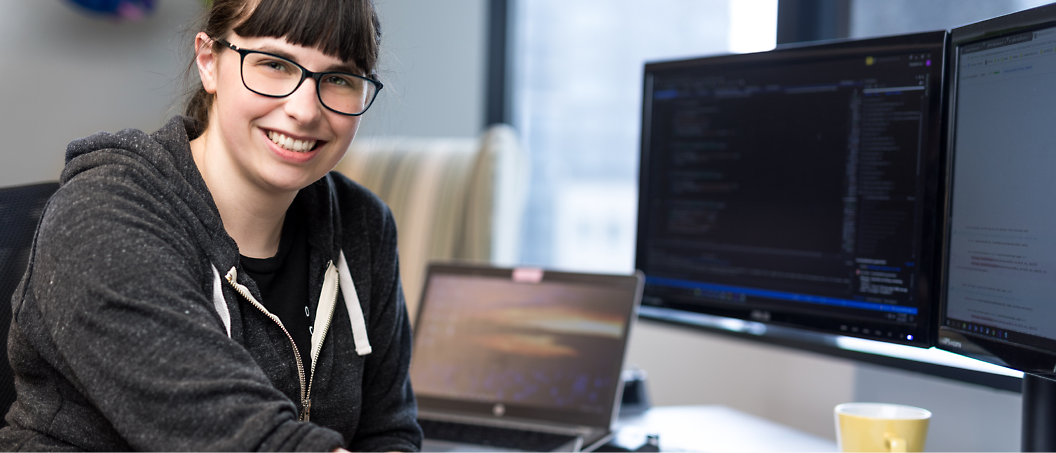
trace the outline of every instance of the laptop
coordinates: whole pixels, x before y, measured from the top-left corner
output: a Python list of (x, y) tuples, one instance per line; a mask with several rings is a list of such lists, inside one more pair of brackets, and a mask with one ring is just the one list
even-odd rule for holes
[(499, 268), (462, 264), (431, 264), (428, 269), (414, 330), (414, 346), (410, 373), (419, 408), (419, 421), (425, 434), (422, 451), (589, 451), (609, 441), (618, 411), (623, 382), (621, 378), (629, 336), (641, 298), (644, 275), (604, 275), (547, 271), (531, 268)]

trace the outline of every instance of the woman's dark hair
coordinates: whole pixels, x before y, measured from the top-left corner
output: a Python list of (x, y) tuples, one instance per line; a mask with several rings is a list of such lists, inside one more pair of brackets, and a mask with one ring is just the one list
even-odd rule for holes
[[(216, 39), (226, 39), (232, 30), (241, 37), (265, 37), (284, 38), (292, 44), (318, 48), (325, 54), (354, 64), (368, 76), (375, 78), (375, 69), (378, 58), (381, 33), (380, 25), (372, 0), (213, 0), (199, 30)], [(199, 83), (187, 100), (184, 114), (198, 120), (204, 125), (208, 123), (209, 110), (214, 99)], [(213, 51), (219, 53), (224, 48), (214, 40)], [(193, 58), (189, 70), (194, 74), (195, 62)]]

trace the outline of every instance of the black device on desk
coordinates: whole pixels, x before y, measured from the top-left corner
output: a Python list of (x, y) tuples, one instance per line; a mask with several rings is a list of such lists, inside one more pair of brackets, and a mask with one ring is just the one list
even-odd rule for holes
[(419, 422), (425, 434), (424, 451), (494, 451), (498, 450), (575, 451), (594, 449), (612, 437), (611, 428), (617, 417), (627, 343), (641, 299), (642, 275), (607, 275), (544, 271), (540, 269), (510, 269), (458, 264), (434, 264), (430, 266), (415, 325), (414, 353), (409, 372), (418, 402)]
[(938, 213), (944, 54), (947, 33), (939, 32), (784, 48), (769, 52), (652, 63), (645, 65), (636, 266), (647, 274), (643, 311), (647, 308), (730, 317), (922, 347), (933, 345)]
[(946, 206), (945, 262), (938, 347), (947, 350), (1025, 372), (1023, 392), (1023, 451), (1053, 451), (1056, 445), (1056, 343), (1056, 141), (1056, 6), (1049, 5), (957, 28), (951, 32), (949, 119), (949, 195)]

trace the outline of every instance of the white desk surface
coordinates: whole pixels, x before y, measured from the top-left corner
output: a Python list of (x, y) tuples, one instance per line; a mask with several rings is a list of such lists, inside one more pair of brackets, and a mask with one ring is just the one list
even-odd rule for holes
[(620, 417), (617, 426), (620, 438), (627, 438), (626, 445), (636, 445), (635, 438), (641, 438), (649, 434), (658, 434), (660, 451), (713, 451), (736, 452), (776, 451), (789, 452), (807, 451), (822, 452), (833, 452), (838, 450), (835, 441), (810, 434), (723, 406), (713, 405), (696, 406), (671, 406), (655, 407), (642, 414)]

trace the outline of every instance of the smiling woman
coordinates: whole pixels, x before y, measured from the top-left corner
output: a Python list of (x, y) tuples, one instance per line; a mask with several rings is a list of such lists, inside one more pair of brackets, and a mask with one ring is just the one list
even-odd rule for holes
[(193, 66), (201, 80), (183, 115), (151, 135), (130, 128), (116, 134), (102, 133), (70, 143), (60, 188), (44, 210), (28, 271), (15, 295), (9, 350), (19, 394), (0, 436), (2, 450), (332, 450), (345, 447), (359, 451), (418, 450), (421, 438), (408, 373), (411, 335), (398, 274), (395, 226), (388, 208), (367, 190), (331, 170), (342, 157), (382, 85), (373, 73), (381, 30), (371, 0), (214, 0), (203, 27), (195, 36)]

